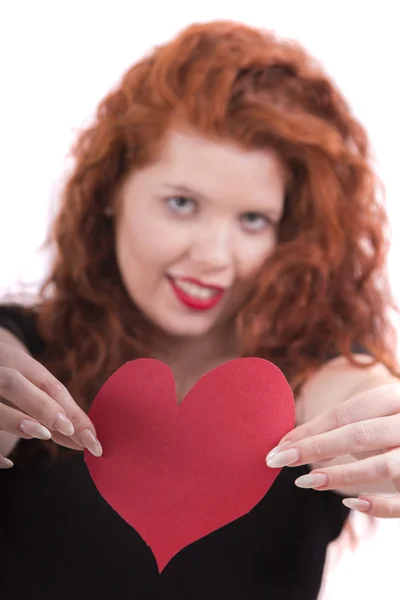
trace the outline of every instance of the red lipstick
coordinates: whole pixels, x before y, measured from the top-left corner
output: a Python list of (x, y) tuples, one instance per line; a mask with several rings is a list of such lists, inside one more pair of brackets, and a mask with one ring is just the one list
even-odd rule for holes
[(205, 289), (212, 289), (215, 293), (209, 298), (201, 298), (192, 296), (177, 285), (174, 278), (168, 277), (172, 288), (180, 302), (191, 309), (198, 310), (208, 310), (216, 306), (221, 300), (225, 290), (222, 287), (213, 285), (207, 285), (193, 278), (186, 277), (184, 278), (178, 278), (182, 281), (194, 284)]

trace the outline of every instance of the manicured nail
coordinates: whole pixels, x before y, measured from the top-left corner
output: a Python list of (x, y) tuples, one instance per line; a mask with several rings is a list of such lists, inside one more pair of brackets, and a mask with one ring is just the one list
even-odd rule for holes
[(0, 469), (7, 469), (12, 468), (14, 464), (12, 461), (5, 457), (0, 456)]
[(20, 424), (20, 428), (22, 432), (34, 438), (43, 440), (47, 440), (51, 439), (51, 434), (49, 430), (40, 424), (31, 420), (25, 419)]
[(274, 454), (271, 459), (268, 455), (267, 460), (267, 465), (270, 467), (277, 468), (290, 465), (300, 460), (300, 453), (298, 449), (293, 449), (288, 450), (280, 451)]
[(371, 505), (369, 501), (352, 498), (346, 498), (342, 500), (342, 502), (346, 507), (363, 512), (367, 512), (369, 509), (370, 511)]
[(58, 413), (55, 419), (53, 426), (58, 432), (68, 437), (74, 434), (74, 427), (71, 421), (62, 413)]
[(316, 488), (324, 486), (328, 484), (328, 476), (325, 474), (309, 474), (302, 476), (295, 480), (296, 487), (304, 488)]
[(271, 450), (267, 456), (267, 461), (279, 452), (280, 452), (286, 448), (289, 448), (292, 444), (292, 442), (285, 442), (281, 444), (280, 444)]
[(94, 456), (99, 457), (101, 456), (103, 451), (100, 443), (92, 432), (88, 428), (81, 433), (80, 438), (85, 447), (91, 452)]

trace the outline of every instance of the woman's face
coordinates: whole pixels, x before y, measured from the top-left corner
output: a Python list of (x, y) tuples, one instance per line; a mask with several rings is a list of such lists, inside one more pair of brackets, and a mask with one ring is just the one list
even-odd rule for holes
[(283, 213), (285, 190), (285, 170), (278, 157), (272, 150), (250, 151), (224, 141), (218, 142), (194, 133), (172, 130), (166, 139), (160, 158), (153, 164), (136, 172), (127, 179), (120, 195), (116, 221), (116, 254), (122, 278), (133, 301), (148, 318), (165, 333), (175, 336), (193, 337), (205, 335), (233, 317), (245, 299), (251, 282), (265, 260), (273, 251), (276, 244), (277, 225)]

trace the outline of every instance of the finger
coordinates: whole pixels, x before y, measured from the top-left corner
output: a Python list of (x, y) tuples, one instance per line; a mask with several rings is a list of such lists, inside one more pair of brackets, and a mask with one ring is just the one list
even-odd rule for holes
[(43, 440), (47, 440), (51, 438), (51, 432), (37, 421), (33, 419), (29, 416), (1, 402), (0, 403), (0, 429), (19, 437), (26, 439), (30, 439), (35, 438)]
[[(10, 368), (0, 367), (0, 396), (5, 396), (8, 401), (42, 424), (48, 429), (56, 431), (64, 436), (70, 437), (78, 448), (84, 445), (94, 456), (101, 456), (102, 448), (95, 433), (89, 426), (91, 422), (82, 410), (76, 405), (75, 412), (81, 411), (85, 418), (75, 418), (72, 414), (72, 420), (80, 423), (83, 428), (79, 431), (75, 431), (72, 423), (68, 420), (57, 401), (36, 386), (23, 376), (21, 372)], [(32, 430), (33, 425), (24, 423), (24, 428), (21, 422), (17, 427), (27, 434)]]
[[(82, 446), (77, 444), (70, 438), (56, 432), (52, 433), (42, 425), (27, 415), (15, 409), (0, 402), (0, 429), (24, 439), (34, 439), (47, 440), (51, 439), (60, 445), (76, 450), (83, 450)], [(2, 458), (5, 458), (0, 456), (0, 463)]]
[(1, 455), (0, 456), (0, 469), (8, 469), (13, 467), (14, 463), (9, 459)]
[(396, 417), (384, 417), (367, 421), (363, 421), (308, 438), (302, 440), (279, 452), (272, 451), (268, 457), (268, 465), (274, 467), (289, 466), (297, 466), (301, 464), (316, 463), (327, 459), (349, 454), (370, 451), (379, 451), (385, 448), (397, 447), (400, 443), (400, 415)]
[(343, 504), (349, 508), (362, 512), (374, 517), (381, 518), (400, 518), (400, 495), (392, 496), (364, 495), (357, 498), (346, 498), (342, 500)]
[(0, 366), (0, 396), (4, 396), (7, 401), (43, 424), (48, 428), (56, 430), (64, 434), (73, 434), (74, 430), (73, 426), (66, 417), (64, 412), (56, 401), (26, 378), (21, 372), (16, 369)]
[(63, 435), (53, 431), (52, 436), (52, 440), (58, 444), (67, 448), (68, 448), (75, 450), (82, 451), (85, 449), (80, 445), (76, 444), (70, 437), (64, 436)]
[(315, 469), (308, 474), (297, 479), (295, 482), (298, 487), (305, 488), (311, 488), (322, 491), (333, 489), (341, 489), (351, 486), (374, 484), (386, 481), (392, 481), (400, 476), (400, 447), (384, 454), (368, 458), (358, 462), (345, 464), (321, 469)]
[(366, 391), (327, 410), (317, 417), (309, 422), (299, 426), (291, 431), (281, 439), (280, 444), (292, 443), (308, 437), (333, 430), (357, 422), (396, 414), (400, 413), (400, 384), (390, 384), (379, 387), (379, 402), (377, 402), (377, 392), (376, 388)]
[[(24, 377), (41, 391), (55, 401), (61, 408), (58, 412), (58, 420), (53, 428), (48, 422), (44, 424), (64, 435), (71, 436), (78, 445), (82, 442), (92, 453), (96, 452), (96, 456), (101, 454), (101, 447), (97, 439), (96, 431), (92, 422), (86, 414), (76, 403), (64, 385), (60, 382), (42, 365), (28, 354), (16, 348), (0, 343), (0, 364), (7, 369), (20, 372)], [(71, 427), (70, 422), (75, 433), (70, 434)]]

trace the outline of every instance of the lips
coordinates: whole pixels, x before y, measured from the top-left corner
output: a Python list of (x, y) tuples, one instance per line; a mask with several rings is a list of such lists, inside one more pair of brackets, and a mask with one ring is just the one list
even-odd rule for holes
[(186, 306), (192, 309), (199, 310), (207, 310), (212, 308), (219, 303), (225, 291), (225, 289), (220, 286), (205, 284), (194, 278), (181, 277), (173, 277), (169, 276), (168, 279), (175, 294), (179, 301)]

